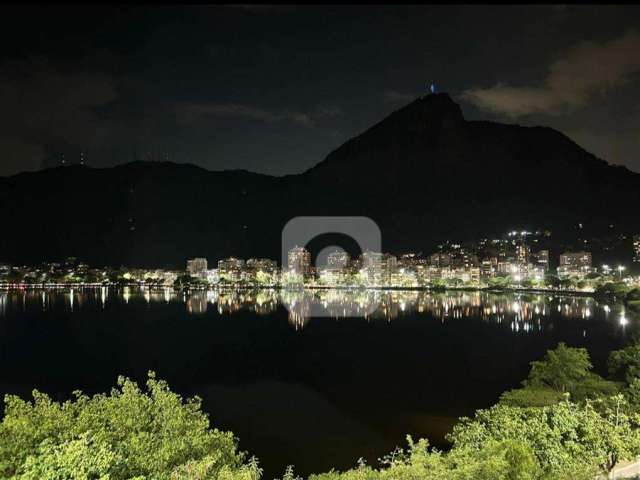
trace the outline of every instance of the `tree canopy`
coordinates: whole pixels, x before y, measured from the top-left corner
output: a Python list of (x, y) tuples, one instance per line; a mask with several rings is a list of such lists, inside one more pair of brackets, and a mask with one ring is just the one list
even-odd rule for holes
[(231, 433), (210, 428), (208, 417), (201, 411), (199, 398), (184, 401), (180, 396), (170, 391), (166, 383), (157, 379), (150, 372), (145, 391), (131, 380), (120, 378), (117, 386), (108, 394), (100, 394), (90, 397), (76, 391), (75, 399), (61, 403), (54, 402), (47, 395), (34, 391), (32, 403), (7, 395), (5, 416), (0, 427), (0, 475), (4, 478), (27, 480), (151, 479), (182, 478), (232, 479), (252, 480), (259, 478), (259, 470), (255, 462), (244, 464), (244, 455), (237, 450), (236, 441)]
[(556, 349), (548, 351), (543, 360), (531, 362), (532, 367), (525, 385), (541, 387), (542, 386), (551, 388), (557, 391), (564, 392), (571, 390), (579, 383), (587, 378), (592, 367), (587, 350), (583, 348), (574, 348), (568, 347), (563, 343), (559, 343)]

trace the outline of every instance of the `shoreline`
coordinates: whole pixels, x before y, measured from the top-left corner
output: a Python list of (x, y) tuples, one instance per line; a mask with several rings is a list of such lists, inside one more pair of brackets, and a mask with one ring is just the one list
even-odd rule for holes
[(92, 290), (103, 288), (134, 288), (156, 290), (195, 291), (226, 290), (275, 290), (290, 291), (319, 290), (372, 291), (423, 291), (436, 293), (441, 292), (483, 292), (499, 294), (512, 293), (561, 295), (583, 297), (595, 297), (595, 291), (588, 291), (530, 288), (518, 288), (512, 287), (504, 288), (467, 286), (463, 287), (407, 287), (385, 286), (366, 287), (344, 286), (328, 286), (308, 285), (297, 287), (292, 287), (277, 285), (219, 285), (208, 287), (196, 287), (178, 288), (171, 286), (166, 286), (131, 284), (119, 284), (115, 283), (103, 284), (91, 284), (81, 283), (79, 284), (0, 284), (0, 291), (18, 291), (67, 290), (71, 289)]

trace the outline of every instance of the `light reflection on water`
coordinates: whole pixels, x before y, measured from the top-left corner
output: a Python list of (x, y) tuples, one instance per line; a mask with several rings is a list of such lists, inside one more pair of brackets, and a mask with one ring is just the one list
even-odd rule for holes
[(325, 317), (337, 319), (357, 317), (392, 320), (404, 315), (429, 314), (443, 321), (472, 317), (496, 323), (509, 325), (514, 332), (539, 332), (544, 330), (543, 320), (555, 312), (554, 316), (569, 320), (573, 319), (588, 320), (596, 315), (616, 323), (624, 329), (633, 318), (622, 305), (599, 302), (592, 297), (512, 293), (501, 294), (479, 291), (459, 291), (437, 292), (410, 290), (357, 290), (327, 289), (323, 290), (229, 289), (187, 292), (179, 292), (172, 289), (122, 288), (103, 287), (98, 289), (55, 291), (35, 290), (0, 292), (0, 317), (6, 316), (9, 311), (25, 310), (36, 304), (44, 311), (62, 306), (66, 311), (73, 312), (82, 308), (86, 303), (97, 304), (104, 310), (111, 303), (143, 302), (150, 306), (156, 304), (183, 303), (188, 314), (203, 315), (212, 309), (221, 315), (230, 315), (242, 311), (252, 312), (258, 315), (268, 315), (283, 307), (288, 311), (289, 322), (295, 329), (302, 329), (311, 317)]

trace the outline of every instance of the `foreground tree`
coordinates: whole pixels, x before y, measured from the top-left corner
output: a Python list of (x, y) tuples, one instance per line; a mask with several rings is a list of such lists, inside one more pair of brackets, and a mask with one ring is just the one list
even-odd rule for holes
[[(360, 462), (357, 468), (343, 472), (330, 472), (318, 475), (312, 475), (308, 480), (512, 480), (535, 480), (540, 478), (541, 471), (537, 461), (530, 448), (521, 442), (508, 440), (499, 442), (488, 442), (479, 452), (468, 449), (458, 449), (446, 454), (436, 451), (431, 451), (426, 440), (415, 442), (408, 436), (409, 447), (407, 451), (397, 450), (383, 459), (384, 467), (377, 469)], [(289, 469), (282, 480), (300, 480)]]
[(616, 300), (623, 300), (630, 290), (628, 286), (623, 282), (608, 282), (604, 284), (597, 287), (595, 291), (595, 296), (601, 298), (612, 298)]
[(525, 385), (540, 387), (548, 387), (560, 392), (564, 392), (572, 390), (577, 384), (585, 380), (588, 376), (592, 367), (587, 350), (583, 348), (574, 348), (568, 347), (563, 343), (559, 343), (556, 349), (548, 351), (543, 360), (531, 362), (532, 367)]
[(244, 464), (244, 454), (237, 451), (236, 441), (231, 433), (211, 429), (207, 416), (200, 410), (200, 399), (184, 400), (170, 391), (166, 383), (158, 380), (150, 372), (146, 391), (128, 379), (120, 378), (116, 389), (107, 394), (101, 394), (89, 397), (77, 391), (73, 400), (62, 403), (53, 402), (47, 395), (35, 391), (32, 403), (7, 395), (5, 416), (0, 426), (0, 477), (25, 480), (143, 479), (190, 478), (256, 480), (260, 472), (255, 462)]
[(523, 388), (507, 391), (500, 396), (500, 404), (519, 407), (540, 407), (556, 404), (565, 399), (567, 395), (574, 401), (578, 402), (616, 395), (620, 389), (620, 384), (605, 379), (591, 371), (592, 366), (587, 349), (567, 347), (564, 343), (559, 343), (556, 349), (548, 351), (543, 359), (531, 363), (531, 370), (527, 379), (522, 383)]
[(640, 312), (640, 288), (635, 288), (628, 292), (625, 298), (624, 302), (626, 306), (630, 309), (635, 312)]
[(592, 477), (598, 470), (609, 472), (621, 460), (635, 458), (640, 452), (640, 416), (627, 414), (625, 397), (618, 395), (612, 398), (578, 405), (567, 401), (555, 405), (539, 408), (535, 407), (519, 408), (499, 404), (489, 409), (478, 411), (473, 419), (464, 418), (455, 427), (449, 438), (454, 443), (454, 450), (461, 448), (480, 452), (487, 443), (509, 440), (516, 440), (530, 447), (546, 475), (558, 475), (562, 473), (577, 472)]
[(523, 388), (511, 390), (503, 393), (500, 397), (500, 403), (506, 405), (518, 407), (541, 407), (556, 404), (564, 400), (565, 400), (565, 395), (550, 388), (541, 388), (529, 387), (527, 388)]
[(610, 353), (608, 361), (609, 373), (624, 382), (624, 388), (623, 392), (632, 406), (636, 409), (640, 411), (640, 341), (635, 341), (624, 348)]

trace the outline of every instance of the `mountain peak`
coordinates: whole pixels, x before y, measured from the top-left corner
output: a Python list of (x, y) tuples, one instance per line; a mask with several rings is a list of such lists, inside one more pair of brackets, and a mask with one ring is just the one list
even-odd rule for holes
[(438, 125), (447, 127), (459, 125), (465, 121), (460, 106), (446, 93), (437, 93), (435, 94), (428, 94), (418, 98), (393, 114), (402, 116), (405, 121), (415, 120), (420, 124), (431, 127)]
[(360, 136), (371, 135), (379, 135), (381, 131), (397, 130), (405, 132), (422, 133), (427, 132), (431, 135), (437, 135), (443, 130), (455, 129), (461, 127), (465, 122), (460, 106), (446, 93), (437, 93), (424, 95), (395, 111), (365, 132)]
[[(369, 167), (386, 165), (392, 161), (398, 164), (406, 164), (408, 157), (415, 161), (419, 157), (426, 158), (424, 154), (426, 150), (433, 149), (437, 144), (458, 143), (465, 130), (465, 121), (460, 106), (446, 93), (434, 93), (419, 97), (391, 114), (361, 134), (353, 138), (331, 153), (321, 162), (304, 173), (312, 175), (326, 175), (332, 168), (343, 169), (348, 168), (359, 169)], [(417, 156), (412, 153), (420, 152)]]

